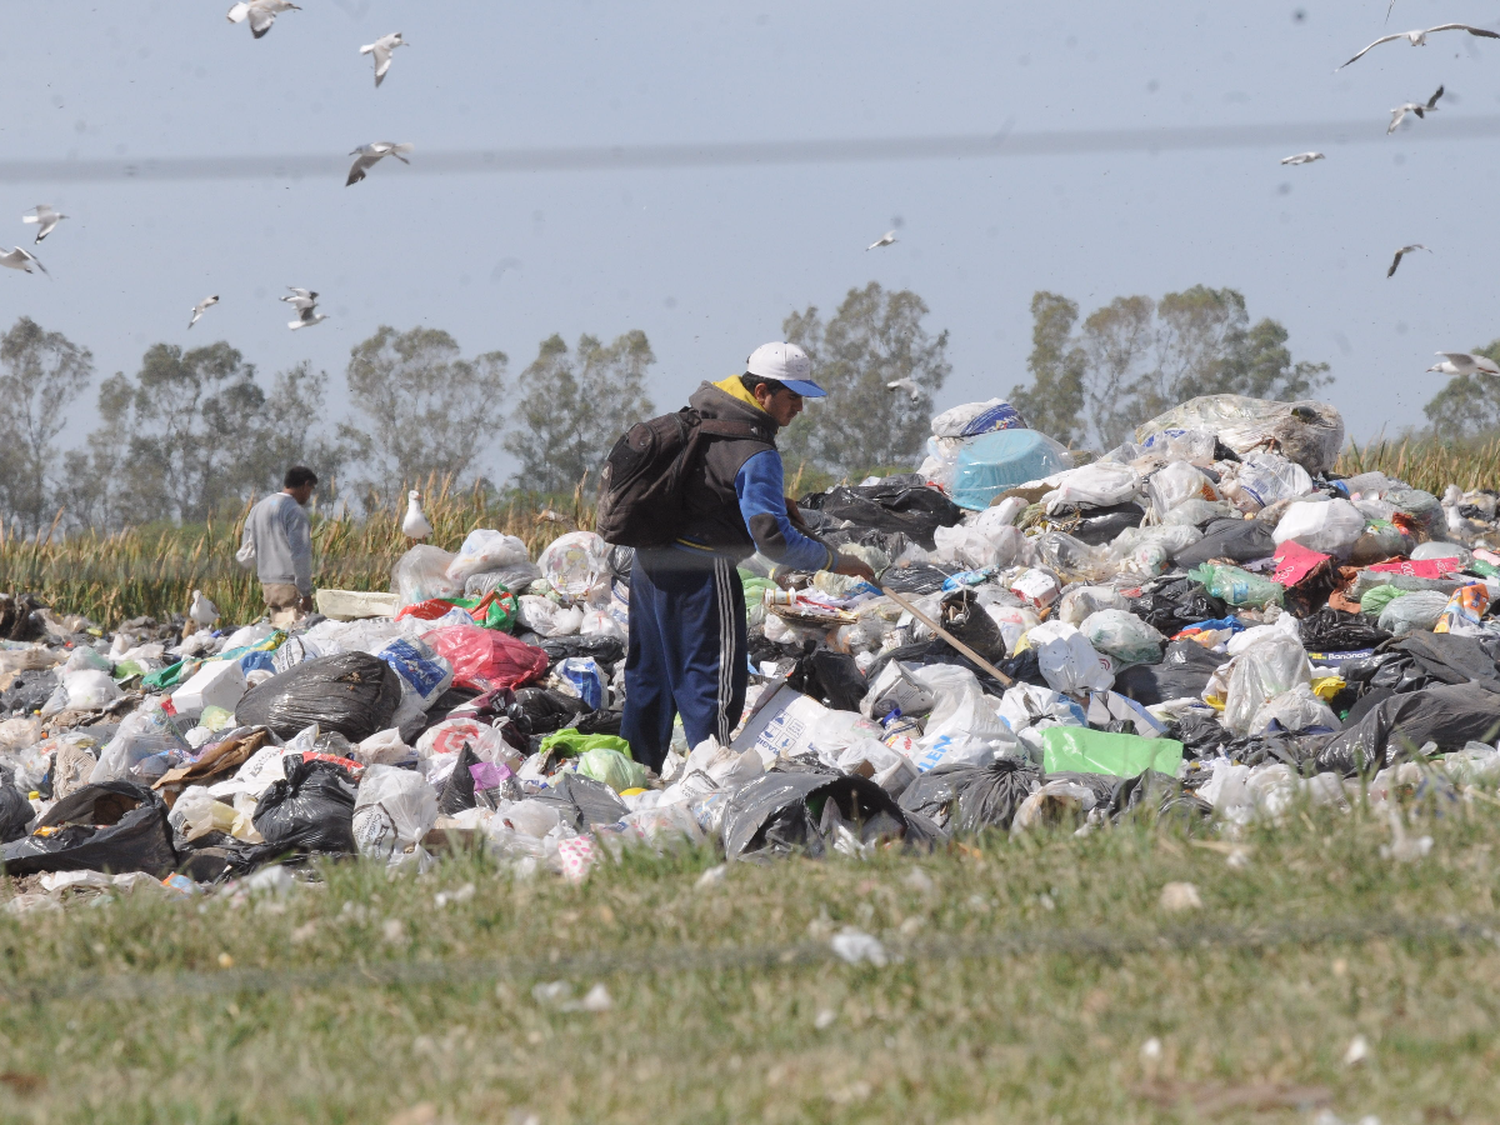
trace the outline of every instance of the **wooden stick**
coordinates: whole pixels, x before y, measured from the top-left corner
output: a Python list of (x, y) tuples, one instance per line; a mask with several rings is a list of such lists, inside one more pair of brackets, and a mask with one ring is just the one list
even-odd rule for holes
[(1015, 681), (983, 658), (972, 648), (951, 634), (938, 623), (919, 610), (908, 600), (888, 588), (881, 587), (882, 593), (915, 617), (932, 630), (953, 648), (972, 661), (1006, 687), (1014, 686)]

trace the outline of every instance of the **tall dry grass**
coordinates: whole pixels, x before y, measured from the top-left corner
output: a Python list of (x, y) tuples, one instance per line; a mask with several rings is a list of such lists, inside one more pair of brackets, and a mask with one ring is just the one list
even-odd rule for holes
[[(235, 517), (192, 529), (165, 527), (59, 536), (56, 521), (50, 532), (27, 541), (0, 528), (0, 592), (33, 591), (58, 609), (82, 614), (110, 629), (134, 617), (147, 616), (163, 621), (187, 611), (193, 588), (199, 588), (218, 605), (226, 622), (257, 620), (265, 610), (255, 572), (242, 568), (234, 558), (253, 498)], [(413, 545), (399, 530), (407, 502), (403, 491), (388, 497), (369, 497), (364, 517), (329, 518), (313, 511), (314, 584), (324, 589), (389, 590), (393, 565)], [(581, 484), (569, 503), (549, 509), (562, 518), (539, 518), (536, 505), (516, 500), (499, 502), (478, 483), (471, 489), (455, 488), (450, 480), (433, 480), (423, 492), (423, 508), (434, 530), (427, 542), (454, 552), (475, 527), (493, 528), (523, 538), (534, 557), (554, 538), (577, 527), (592, 528), (593, 512)]]
[(1403, 480), (1414, 487), (1441, 496), (1447, 485), (1454, 484), (1466, 490), (1500, 487), (1500, 437), (1465, 443), (1446, 442), (1428, 437), (1407, 437), (1398, 439), (1373, 441), (1361, 447), (1352, 441), (1342, 452), (1335, 470), (1345, 476), (1370, 471), (1380, 471), (1391, 477)]

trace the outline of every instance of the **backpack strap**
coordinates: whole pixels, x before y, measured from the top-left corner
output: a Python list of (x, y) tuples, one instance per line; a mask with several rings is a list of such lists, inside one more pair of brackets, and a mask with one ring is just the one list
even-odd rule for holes
[(703, 419), (698, 423), (697, 430), (707, 437), (716, 437), (758, 440), (774, 446), (774, 437), (766, 433), (763, 427), (753, 424), (714, 419)]

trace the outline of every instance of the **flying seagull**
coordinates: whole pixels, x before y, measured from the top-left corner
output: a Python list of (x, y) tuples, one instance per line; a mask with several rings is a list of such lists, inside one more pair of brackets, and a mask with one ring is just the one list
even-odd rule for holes
[(277, 14), (290, 10), (301, 10), (299, 6), (287, 0), (243, 0), (233, 5), (226, 15), (231, 23), (242, 23), (248, 18), (253, 37), (259, 39), (266, 35), (275, 21)]
[(295, 330), (306, 327), (315, 326), (328, 318), (327, 314), (316, 312), (316, 303), (309, 301), (304, 305), (301, 298), (294, 300), (294, 304), (299, 310), (299, 319), (287, 323), (290, 329)]
[(31, 253), (20, 247), (16, 248), (7, 253), (0, 254), (0, 265), (30, 273), (33, 264), (45, 274), (49, 273)]
[(1325, 154), (1318, 152), (1310, 152), (1312, 151), (1297, 154), (1281, 159), (1280, 164), (1285, 165), (1300, 165), (1307, 164), (1320, 159), (1325, 159)]
[(218, 303), (220, 299), (218, 295), (212, 295), (207, 297), (192, 307), (192, 318), (188, 326), (189, 330), (193, 325), (197, 323), (207, 309)]
[(1451, 30), (1465, 31), (1473, 36), (1492, 38), (1500, 38), (1500, 33), (1459, 23), (1448, 23), (1425, 29), (1418, 29), (1384, 36), (1371, 43), (1335, 70), (1340, 70), (1356, 61), (1377, 45), (1405, 38), (1414, 46), (1426, 46), (1426, 36), (1433, 33)]
[(1392, 110), (1392, 120), (1387, 131), (1388, 136), (1394, 132), (1409, 113), (1413, 113), (1419, 118), (1424, 118), (1427, 111), (1434, 111), (1438, 108), (1436, 104), (1444, 93), (1444, 87), (1440, 85), (1438, 89), (1425, 104), (1407, 102)]
[(373, 54), (375, 66), (375, 84), (378, 89), (390, 67), (394, 49), (407, 44), (401, 32), (381, 36), (373, 43), (360, 47), (360, 54)]
[(1500, 366), (1487, 357), (1468, 353), (1458, 353), (1438, 352), (1437, 355), (1445, 357), (1444, 362), (1429, 367), (1426, 371), (1454, 375), (1469, 375), (1477, 373), (1500, 376)]
[(888, 389), (894, 391), (904, 391), (909, 393), (913, 402), (919, 401), (922, 395), (922, 388), (910, 378), (902, 378), (885, 383)]
[(368, 170), (387, 155), (392, 155), (405, 164), (411, 164), (402, 154), (411, 152), (414, 148), (413, 144), (382, 141), (361, 146), (349, 153), (358, 157), (351, 168), (345, 186), (350, 186), (364, 179)]
[(1424, 250), (1431, 252), (1429, 248), (1421, 244), (1412, 244), (1404, 246), (1396, 251), (1394, 258), (1387, 272), (1387, 278), (1393, 276), (1401, 262), (1403, 255), (1419, 250)]
[(898, 241), (895, 230), (889, 230), (881, 238), (867, 247), (866, 251), (893, 244)]
[(34, 208), (35, 215), (22, 215), (23, 223), (39, 225), (39, 230), (33, 244), (39, 243), (55, 229), (59, 221), (69, 216), (54, 211), (51, 206), (46, 204), (40, 204)]

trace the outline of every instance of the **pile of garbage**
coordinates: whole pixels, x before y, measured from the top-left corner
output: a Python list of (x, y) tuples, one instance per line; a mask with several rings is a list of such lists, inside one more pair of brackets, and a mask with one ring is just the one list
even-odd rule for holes
[(517, 537), (476, 528), (456, 554), (419, 544), (396, 564), (389, 595), (321, 591), (318, 613), (285, 632), (266, 623), (183, 633), (180, 622), (127, 621), (113, 635), (24, 597), (0, 601), (0, 859), (8, 876), (46, 875), (52, 886), (138, 871), (188, 887), (310, 857), (352, 855), (420, 870), (442, 849), (475, 848), (576, 879), (625, 848), (714, 843), (728, 859), (928, 847), (953, 836), (1061, 823), (1086, 831), (1125, 816), (1180, 817), (1226, 831), (1305, 801), (1342, 806), (1500, 785), (1500, 623), (1488, 613), (1500, 583), (1497, 493), (1449, 488), (1441, 499), (1374, 471), (1342, 480), (1333, 471), (1344, 428), (1332, 406), (1214, 396), (1192, 400), (1141, 427), (1132, 441), (1084, 465), (1000, 400), (961, 406), (934, 419), (930, 456), (918, 472), (833, 488), (799, 501), (815, 532), (871, 564), (878, 583), (828, 573), (777, 574), (757, 555), (742, 567), (754, 674), (744, 719), (729, 745), (675, 743), (659, 777), (635, 761), (620, 734), (632, 554), (582, 530), (564, 535), (533, 560)]

